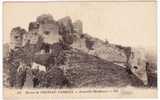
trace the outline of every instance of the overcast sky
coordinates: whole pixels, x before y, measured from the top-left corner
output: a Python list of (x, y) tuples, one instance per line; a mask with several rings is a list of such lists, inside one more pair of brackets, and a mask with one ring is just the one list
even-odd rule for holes
[(62, 2), (46, 3), (5, 3), (4, 6), (4, 18), (3, 16), (4, 22), (4, 43), (9, 42), (9, 34), (12, 28), (17, 26), (21, 26), (23, 28), (28, 29), (28, 26), (29, 22), (37, 20), (36, 19), (36, 17), (42, 14), (52, 14), (55, 20), (59, 19), (66, 16), (69, 16), (74, 20), (72, 21), (80, 19), (83, 23), (83, 29), (84, 33), (88, 33), (92, 36), (97, 37), (103, 40), (108, 39), (110, 42), (124, 45), (133, 46), (139, 46), (147, 48), (155, 48), (156, 42), (156, 12), (155, 3), (151, 2), (104, 2), (100, 3), (82, 2), (81, 3), (75, 2), (71, 2), (67, 3)]

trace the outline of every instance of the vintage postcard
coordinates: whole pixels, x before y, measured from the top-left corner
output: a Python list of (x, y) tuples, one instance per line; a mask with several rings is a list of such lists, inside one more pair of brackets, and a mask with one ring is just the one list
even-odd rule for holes
[(156, 27), (156, 1), (112, 1), (81, 1), (75, 2), (71, 1), (67, 2), (58, 1), (52, 2), (3, 2), (3, 94), (5, 100), (42, 100), (57, 99), (61, 98), (65, 99), (84, 98), (157, 98), (157, 51), (156, 34), (157, 36)]

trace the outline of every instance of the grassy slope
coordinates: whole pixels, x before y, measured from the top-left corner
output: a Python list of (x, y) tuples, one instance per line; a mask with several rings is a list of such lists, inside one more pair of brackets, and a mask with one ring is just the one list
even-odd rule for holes
[[(107, 87), (111, 86), (118, 87), (130, 85), (138, 86), (142, 86), (143, 85), (141, 81), (134, 76), (133, 74), (129, 74), (126, 70), (126, 69), (120, 66), (116, 65), (111, 62), (106, 61), (101, 59), (94, 56), (89, 55), (78, 50), (76, 51), (70, 50), (72, 51), (67, 51), (66, 53), (69, 60), (69, 64), (67, 65), (65, 65), (67, 69), (66, 74), (67, 77), (70, 82), (72, 83), (73, 87)], [(47, 55), (40, 55), (36, 57), (37, 62), (42, 63), (42, 62), (46, 62), (47, 58), (48, 58)], [(40, 58), (42, 59), (37, 59)]]
[[(74, 87), (106, 87), (110, 86), (119, 87), (129, 85), (137, 86), (141, 86), (143, 85), (141, 81), (134, 76), (133, 74), (129, 74), (126, 70), (126, 69), (120, 66), (116, 65), (111, 62), (106, 61), (96, 57), (82, 53), (76, 53), (75, 51), (76, 54), (73, 53), (73, 57), (72, 55), (71, 60), (72, 58), (71, 62), (75, 62), (69, 65), (70, 69), (69, 67), (67, 71), (67, 76), (70, 81), (76, 86)], [(79, 58), (79, 59), (72, 59), (75, 55), (80, 57)], [(77, 54), (79, 55), (76, 55)]]

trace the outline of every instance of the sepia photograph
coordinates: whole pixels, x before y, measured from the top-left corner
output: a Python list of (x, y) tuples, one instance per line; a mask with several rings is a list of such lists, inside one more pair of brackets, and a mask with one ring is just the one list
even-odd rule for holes
[(4, 99), (7, 100), (33, 100), (33, 97), (39, 97), (40, 99), (59, 98), (104, 98), (118, 98), (120, 97), (135, 98), (139, 97), (144, 98), (157, 98), (157, 55), (156, 6), (156, 2), (115, 2), (117, 1), (109, 2), (105, 1), (101, 2), (91, 1), (85, 2), (4, 2), (3, 5), (3, 85)]

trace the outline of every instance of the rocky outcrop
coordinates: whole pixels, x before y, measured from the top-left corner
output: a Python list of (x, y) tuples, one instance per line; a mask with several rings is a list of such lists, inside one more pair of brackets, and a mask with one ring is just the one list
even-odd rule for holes
[[(135, 59), (131, 59), (131, 53), (136, 54), (136, 52), (131, 52), (133, 48), (109, 43), (110, 42), (105, 42), (97, 38), (95, 38), (83, 32), (83, 26), (80, 20), (73, 22), (69, 16), (65, 17), (56, 21), (52, 16), (53, 15), (45, 14), (37, 17), (36, 21), (30, 23), (27, 31), (19, 27), (14, 28), (11, 32), (11, 51), (9, 57), (10, 59), (5, 66), (13, 66), (8, 68), (11, 70), (8, 72), (11, 80), (9, 82), (13, 88), (18, 80), (18, 86), (22, 87), (23, 84), (19, 84), (27, 74), (21, 73), (16, 72), (18, 64), (23, 61), (25, 63), (29, 65), (34, 62), (42, 65), (46, 66), (46, 72), (42, 73), (36, 74), (39, 80), (42, 80), (37, 84), (41, 84), (40, 87), (57, 87), (56, 84), (60, 84), (60, 88), (66, 85), (70, 85), (74, 87), (97, 86), (120, 86), (118, 87), (129, 85), (139, 86), (143, 86), (144, 80), (143, 75), (146, 75), (146, 71), (142, 70), (145, 66), (138, 66), (136, 72), (134, 68), (138, 63), (139, 59), (138, 56), (144, 56), (141, 53), (136, 56)], [(26, 86), (34, 84), (34, 82), (30, 84), (26, 82), (25, 85)], [(143, 72), (141, 76), (136, 73)], [(55, 71), (53, 67), (57, 67)], [(16, 63), (15, 65), (10, 63)], [(128, 67), (129, 64), (132, 67)], [(31, 80), (28, 77), (27, 80)], [(69, 83), (64, 83), (64, 81)], [(118, 65), (120, 64), (125, 66)], [(57, 80), (57, 83), (54, 81)], [(42, 75), (43, 77), (39, 76)], [(4, 69), (7, 70), (7, 68)], [(23, 77), (20, 76), (23, 75)]]
[(144, 82), (145, 86), (146, 85), (148, 84), (148, 80), (146, 68), (147, 65), (146, 64), (147, 62), (146, 55), (143, 49), (133, 49), (132, 47), (131, 53), (130, 60), (129, 58), (129, 63), (131, 66), (131, 68), (130, 68), (133, 73), (140, 79)]
[(54, 20), (52, 16), (48, 14), (45, 14), (38, 17), (37, 16), (36, 22), (31, 22), (29, 25), (29, 33), (28, 31), (26, 35), (25, 33), (21, 39), (24, 47), (27, 43), (32, 44), (39, 44), (37, 43), (40, 37), (41, 37), (43, 42), (51, 45), (60, 41), (64, 41), (64, 44), (69, 46), (69, 45), (73, 48), (75, 48), (92, 55), (97, 56), (101, 58), (109, 61), (118, 62), (123, 62), (123, 63), (127, 62), (127, 58), (124, 50), (123, 49), (119, 49), (116, 45), (112, 44), (107, 44), (104, 42), (98, 39), (94, 38), (87, 34), (84, 34), (83, 31), (82, 26), (82, 22), (79, 20), (78, 20), (73, 23), (72, 22), (71, 18), (69, 16), (62, 18), (57, 21)]

